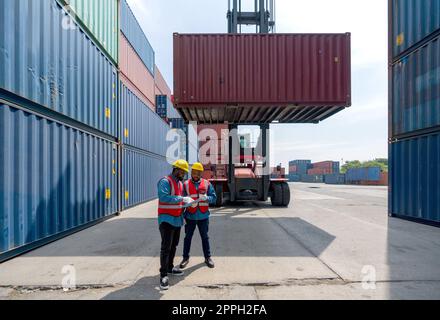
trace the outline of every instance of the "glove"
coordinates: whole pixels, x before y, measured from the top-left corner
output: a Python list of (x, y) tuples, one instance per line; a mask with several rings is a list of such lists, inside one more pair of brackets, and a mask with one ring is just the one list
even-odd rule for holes
[(194, 203), (190, 206), (193, 208), (197, 208), (198, 204), (197, 202), (193, 201)]
[(190, 204), (195, 201), (190, 197), (183, 197), (183, 202), (186, 204)]
[(206, 201), (204, 202), (208, 201), (208, 196), (206, 195), (199, 195), (199, 199), (202, 201)]

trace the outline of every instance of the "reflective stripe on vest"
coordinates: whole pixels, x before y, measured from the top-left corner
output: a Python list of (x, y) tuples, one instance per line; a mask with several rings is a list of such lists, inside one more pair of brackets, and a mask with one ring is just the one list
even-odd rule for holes
[[(187, 180), (184, 185), (186, 192), (193, 200), (197, 200), (199, 198), (199, 194), (195, 185), (192, 180)], [(207, 213), (209, 209), (209, 203), (206, 201), (202, 201), (204, 202), (199, 202), (197, 207), (195, 208), (191, 207), (187, 208), (187, 211), (191, 214), (196, 214), (198, 208), (202, 213)], [(207, 193), (209, 187), (209, 183), (206, 179), (201, 179), (200, 182), (199, 186), (199, 190), (201, 190)]]
[[(173, 204), (161, 202), (159, 201), (158, 209), (158, 213), (159, 215), (164, 214), (170, 215), (175, 217), (179, 217), (182, 215), (183, 209), (183, 205), (184, 205), (183, 201), (178, 203), (179, 204)], [(167, 179), (170, 185), (170, 191), (171, 189), (170, 195), (173, 196), (183, 196), (183, 186), (181, 181), (177, 182), (170, 176), (168, 176), (163, 179)]]

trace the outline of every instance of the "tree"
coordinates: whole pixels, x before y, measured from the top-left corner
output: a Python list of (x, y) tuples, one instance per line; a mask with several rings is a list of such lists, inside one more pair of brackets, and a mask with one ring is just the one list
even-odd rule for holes
[(352, 161), (348, 161), (343, 165), (341, 169), (341, 173), (346, 173), (349, 169), (358, 168), (362, 168), (377, 167), (381, 168), (382, 171), (387, 172), (388, 172), (388, 159), (381, 158), (373, 160), (367, 161), (362, 162), (358, 160)]

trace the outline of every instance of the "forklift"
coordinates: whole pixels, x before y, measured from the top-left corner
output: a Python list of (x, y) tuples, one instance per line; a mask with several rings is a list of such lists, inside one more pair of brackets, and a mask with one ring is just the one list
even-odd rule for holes
[[(290, 190), (288, 182), (285, 176), (271, 177), (269, 153), (269, 124), (256, 124), (252, 123), (247, 126), (259, 126), (260, 134), (257, 145), (252, 146), (246, 137), (238, 135), (238, 124), (229, 124), (228, 148), (227, 153), (228, 162), (226, 176), (217, 174), (216, 165), (211, 165), (211, 170), (215, 175), (209, 179), (215, 190), (217, 195), (216, 207), (222, 207), (227, 201), (233, 204), (239, 201), (260, 201), (265, 202), (270, 198), (273, 206), (288, 207), (290, 202)], [(255, 0), (253, 12), (242, 12), (242, 0), (228, 0), (228, 34), (241, 33), (243, 25), (255, 26), (255, 33), (270, 33), (275, 31), (274, 11), (275, 9), (274, 0)]]
[(226, 177), (219, 175), (216, 170), (216, 165), (211, 165), (211, 170), (215, 173), (213, 177), (208, 179), (215, 189), (217, 196), (217, 201), (216, 206), (221, 208), (226, 202), (235, 203), (241, 201), (260, 201), (265, 202), (270, 198), (273, 206), (284, 207), (288, 207), (290, 202), (290, 191), (288, 180), (282, 176), (271, 178), (271, 172), (269, 152), (269, 124), (259, 125), (260, 131), (260, 136), (256, 145), (254, 145), (243, 136), (238, 135), (238, 125), (229, 125), (228, 148), (227, 156), (228, 161)]

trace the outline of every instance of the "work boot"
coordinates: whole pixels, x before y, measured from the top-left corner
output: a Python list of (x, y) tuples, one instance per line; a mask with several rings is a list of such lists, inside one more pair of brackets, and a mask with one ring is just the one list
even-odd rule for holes
[(205, 264), (210, 268), (214, 268), (215, 266), (214, 262), (213, 261), (211, 258), (207, 258), (205, 261)]
[(176, 267), (175, 267), (170, 271), (168, 271), (169, 276), (170, 275), (177, 276), (183, 276), (184, 274), (184, 272), (178, 268)]
[(163, 290), (168, 290), (169, 288), (169, 279), (166, 275), (165, 277), (161, 277), (160, 282), (160, 289)]
[(180, 264), (180, 268), (183, 269), (185, 269), (189, 263), (189, 258), (184, 258)]

